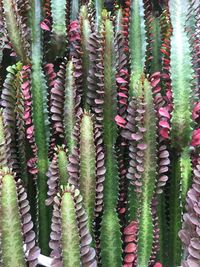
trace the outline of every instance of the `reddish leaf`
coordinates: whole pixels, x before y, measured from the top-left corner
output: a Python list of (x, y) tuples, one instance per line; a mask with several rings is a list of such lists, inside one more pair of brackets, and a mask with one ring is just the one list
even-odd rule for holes
[(161, 107), (160, 109), (159, 107), (158, 113), (159, 111), (159, 115), (160, 115), (169, 119), (170, 119), (170, 115), (166, 107)]
[(192, 117), (195, 121), (199, 116), (199, 114), (198, 114), (200, 110), (200, 102), (198, 102), (195, 106), (193, 110)]
[(40, 23), (40, 26), (43, 30), (50, 31), (50, 29), (48, 25), (47, 25), (44, 21)]
[(125, 125), (126, 123), (125, 119), (122, 117), (118, 115), (115, 117), (116, 124), (117, 123), (119, 125)]
[(200, 145), (200, 128), (196, 130), (193, 132), (192, 139), (192, 143), (191, 141), (192, 146), (196, 146)]
[(168, 129), (164, 128), (162, 128), (162, 130), (161, 128), (159, 132), (160, 134), (163, 138), (168, 139), (169, 138), (169, 134)]
[(161, 120), (160, 122), (159, 120), (159, 125), (163, 127), (164, 128), (170, 129), (170, 126), (168, 122), (163, 120)]
[(127, 98), (129, 97), (125, 94), (121, 92), (119, 92), (118, 95), (118, 96), (122, 97)]
[(156, 87), (159, 83), (160, 81), (160, 77), (158, 77), (152, 80), (151, 81), (151, 85), (152, 87)]
[(117, 77), (116, 79), (117, 83), (128, 83), (126, 80), (121, 77)]

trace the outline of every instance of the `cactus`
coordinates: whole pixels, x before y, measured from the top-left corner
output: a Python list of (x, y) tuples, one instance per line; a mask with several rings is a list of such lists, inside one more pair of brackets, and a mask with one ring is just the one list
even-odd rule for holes
[[(30, 208), (29, 204), (27, 200), (27, 195), (22, 185), (22, 181), (20, 179), (16, 180), (16, 178), (9, 169), (5, 167), (1, 169), (0, 184), (0, 206), (1, 218), (0, 222), (1, 236), (1, 262), (2, 266), (16, 266), (25, 267), (27, 262), (29, 262), (31, 266), (37, 266), (37, 258), (39, 254), (39, 249), (35, 245), (35, 234), (33, 230), (33, 224), (31, 220), (31, 216), (28, 212)], [(25, 244), (26, 246), (26, 251), (23, 250)], [(28, 251), (28, 255), (24, 254)]]
[(60, 194), (54, 198), (54, 205), (52, 225), (51, 240), (49, 244), (52, 249), (52, 253), (51, 254), (53, 259), (52, 266), (57, 266), (62, 263), (62, 266), (79, 266), (80, 264), (83, 266), (96, 266), (95, 253), (94, 249), (90, 247), (90, 244), (92, 239), (89, 233), (87, 226), (87, 216), (82, 204), (82, 197), (79, 190), (72, 186), (68, 185), (62, 189)]
[(199, 182), (200, 162), (199, 158), (200, 134), (200, 92), (199, 88), (200, 74), (199, 59), (200, 1), (167, 0), (163, 1), (137, 0), (118, 1), (108, 0), (24, 0), (1, 0), (0, 5), (0, 265), (4, 267), (14, 267), (37, 266), (40, 262), (40, 253), (51, 258), (51, 266), (154, 267), (200, 266), (199, 209)]

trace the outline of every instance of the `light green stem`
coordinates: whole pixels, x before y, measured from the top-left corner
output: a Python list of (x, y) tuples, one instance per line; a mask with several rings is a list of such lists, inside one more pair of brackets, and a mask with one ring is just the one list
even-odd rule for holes
[(1, 242), (2, 256), (1, 260), (2, 262), (2, 267), (6, 267), (10, 266), (15, 267), (26, 267), (25, 257), (23, 249), (23, 242), (22, 229), (19, 211), (18, 203), (16, 186), (15, 181), (13, 176), (9, 174), (5, 174), (0, 182), (2, 183), (1, 193), (0, 200), (1, 211), (0, 224)]

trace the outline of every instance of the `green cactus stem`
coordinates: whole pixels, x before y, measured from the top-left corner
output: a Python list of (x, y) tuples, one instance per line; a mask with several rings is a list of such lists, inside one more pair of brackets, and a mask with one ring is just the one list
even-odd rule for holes
[(9, 139), (9, 134), (5, 125), (5, 124), (3, 116), (3, 111), (4, 110), (0, 109), (0, 167), (2, 168), (7, 166), (12, 167), (12, 164), (9, 163), (9, 159), (11, 158), (11, 152), (10, 154), (9, 144), (11, 141), (10, 137)]
[(70, 266), (96, 266), (95, 251), (90, 246), (92, 239), (89, 233), (87, 226), (87, 217), (82, 205), (82, 197), (78, 189), (73, 186), (68, 185), (62, 189), (62, 193), (54, 198), (54, 207), (52, 223), (52, 228), (50, 246), (53, 249), (51, 255), (53, 258), (53, 266), (57, 264), (61, 264), (65, 267)]
[(151, 15), (147, 18), (146, 25), (147, 38), (148, 42), (147, 47), (145, 64), (147, 69), (146, 70), (147, 73), (151, 75), (152, 74), (156, 72), (160, 71), (161, 67), (161, 55), (160, 48), (161, 48), (160, 23), (159, 18), (152, 15)]
[(199, 259), (199, 251), (198, 247), (200, 243), (200, 239), (198, 234), (199, 222), (198, 218), (199, 218), (198, 198), (199, 196), (198, 191), (198, 187), (200, 174), (199, 169), (200, 171), (200, 164), (199, 156), (198, 154), (196, 161), (193, 166), (193, 177), (192, 186), (188, 192), (186, 200), (186, 211), (184, 215), (184, 219), (181, 231), (179, 232), (179, 236), (183, 243), (183, 249), (184, 253), (183, 258), (182, 265), (192, 264), (194, 266), (198, 266), (200, 262)]
[(144, 70), (145, 54), (146, 47), (145, 34), (144, 13), (143, 1), (141, 0), (130, 0), (131, 12), (130, 16), (129, 33), (129, 41), (130, 55), (131, 61), (130, 60), (131, 67), (131, 71), (132, 75), (131, 77), (130, 92), (130, 96), (133, 96), (135, 86), (140, 78)]
[(169, 249), (169, 262), (170, 266), (176, 266), (180, 263), (181, 259), (181, 242), (178, 236), (179, 231), (181, 230), (182, 216), (185, 210), (186, 199), (187, 193), (191, 185), (192, 181), (192, 170), (190, 154), (189, 148), (185, 148), (179, 157), (177, 156), (172, 159), (172, 168), (169, 199), (170, 203), (170, 216), (169, 239), (171, 245)]
[[(114, 40), (113, 25), (110, 19), (106, 18), (108, 17), (105, 11), (103, 14), (103, 21), (104, 27), (103, 31), (104, 43), (104, 56), (103, 60), (104, 68), (104, 95), (103, 114), (104, 118), (103, 125), (103, 136), (105, 147), (105, 162), (106, 172), (104, 186), (104, 211), (102, 219), (100, 241), (101, 239), (101, 248), (102, 266), (115, 265), (116, 267), (121, 266), (122, 260), (121, 253), (122, 253), (120, 228), (119, 219), (116, 213), (117, 204), (118, 202), (119, 179), (116, 154), (115, 149), (115, 144), (117, 135), (117, 128), (114, 119), (116, 115), (116, 93), (115, 68), (114, 70), (115, 65)], [(112, 245), (114, 240), (116, 246)]]
[(75, 87), (74, 68), (72, 61), (69, 61), (66, 66), (66, 71), (65, 75), (66, 78), (64, 87), (64, 116), (63, 120), (64, 130), (64, 134), (67, 142), (67, 146), (69, 153), (70, 154), (71, 154), (75, 145), (75, 140), (73, 136), (74, 127), (77, 119), (77, 115), (80, 99), (78, 95)]
[(171, 74), (173, 97), (172, 127), (171, 131), (172, 145), (176, 148), (180, 150), (189, 144), (191, 140), (192, 127), (191, 122), (191, 84), (193, 71), (192, 70), (191, 51), (189, 41), (187, 34), (184, 30), (184, 25), (185, 23), (187, 6), (188, 2), (186, 0), (184, 3), (178, 0), (173, 1), (169, 1), (169, 3), (173, 33), (171, 39)]
[(79, 266), (80, 264), (80, 259), (79, 238), (79, 234), (78, 227), (76, 221), (76, 214), (74, 205), (74, 201), (71, 195), (72, 194), (67, 192), (63, 194), (61, 205), (61, 210), (62, 227), (61, 229), (62, 233), (62, 237), (63, 259), (63, 266)]
[(69, 175), (67, 171), (68, 161), (67, 155), (67, 151), (64, 148), (60, 147), (58, 149), (58, 164), (60, 179), (60, 184), (63, 186), (67, 185), (68, 181)]
[(97, 28), (99, 27), (101, 20), (101, 13), (103, 9), (104, 5), (104, 1), (102, 0), (95, 0), (93, 1), (94, 3), (94, 7), (96, 12), (95, 16), (96, 18), (96, 22)]
[(153, 242), (153, 217), (151, 204), (154, 198), (157, 176), (157, 163), (156, 159), (157, 147), (156, 116), (156, 112), (154, 108), (152, 89), (148, 81), (143, 74), (140, 79), (140, 82), (135, 91), (135, 96), (129, 104), (127, 119), (127, 124), (122, 132), (122, 136), (128, 140), (129, 140), (129, 155), (130, 159), (127, 177), (130, 182), (129, 187), (128, 197), (129, 221), (138, 220), (137, 247), (137, 266), (141, 267), (144, 266), (148, 266), (152, 252)]
[(51, 42), (52, 48), (50, 51), (51, 56), (52, 58), (52, 53), (54, 54), (54, 58), (58, 57), (62, 57), (65, 51), (65, 50), (67, 43), (67, 34), (66, 15), (66, 11), (67, 1), (65, 0), (51, 0), (51, 11), (53, 23), (52, 26), (52, 31)]
[(47, 102), (46, 85), (41, 65), (42, 55), (42, 51), (41, 42), (42, 36), (40, 27), (38, 26), (42, 20), (42, 15), (41, 0), (35, 0), (31, 2), (30, 17), (32, 40), (32, 55), (31, 60), (32, 66), (31, 87), (33, 107), (33, 121), (35, 129), (35, 139), (38, 150), (37, 155), (37, 161), (38, 173), (37, 178), (38, 200), (38, 222), (43, 222), (38, 225), (39, 231), (39, 243), (43, 254), (48, 254), (49, 249), (48, 244), (50, 228), (49, 224), (50, 220), (50, 214), (49, 210), (45, 205), (45, 200), (47, 191), (46, 174), (48, 167), (48, 146), (47, 144), (49, 135), (48, 122), (46, 107)]
[(26, 65), (29, 61), (27, 47), (29, 46), (28, 41), (26, 38), (27, 37), (25, 33), (28, 29), (24, 29), (24, 25), (22, 23), (22, 18), (18, 10), (17, 4), (13, 1), (7, 0), (3, 0), (3, 5), (5, 20), (8, 33), (13, 47), (20, 59)]
[(23, 81), (21, 72), (22, 70), (22, 65), (20, 61), (15, 65), (9, 66), (7, 69), (7, 75), (3, 85), (2, 96), (2, 100), (1, 104), (5, 110), (3, 112), (5, 125), (10, 135), (11, 141), (10, 145), (12, 152), (12, 158), (13, 160), (12, 165), (12, 169), (17, 173), (18, 177), (23, 177), (24, 185), (27, 189), (28, 185), (28, 179), (29, 179), (27, 171), (27, 165), (26, 163), (28, 159), (27, 152), (27, 145), (25, 124), (24, 117), (24, 111), (25, 113), (24, 104), (24, 98), (22, 90), (23, 85)]
[(65, 142), (69, 154), (71, 154), (73, 150), (76, 143), (73, 134), (75, 123), (76, 125), (77, 118), (79, 114), (80, 96), (77, 91), (77, 88), (75, 82), (75, 70), (73, 62), (70, 59), (67, 63), (65, 57), (62, 62), (53, 86), (51, 90), (50, 101), (51, 102), (50, 107), (52, 123), (53, 128), (52, 135), (53, 146), (55, 146), (55, 138), (57, 141), (57, 143), (61, 145)]
[[(0, 221), (1, 251), (0, 250), (1, 257), (1, 261), (2, 267), (12, 266), (15, 267), (23, 267), (27, 266), (28, 261), (32, 267), (37, 265), (37, 258), (39, 254), (39, 249), (35, 245), (35, 235), (32, 229), (33, 225), (30, 214), (28, 212), (30, 208), (27, 200), (27, 196), (21, 184), (20, 180), (16, 181), (16, 177), (5, 167), (0, 174), (0, 212), (1, 216)], [(24, 252), (24, 245), (28, 246)], [(25, 258), (25, 251), (28, 254)]]
[(50, 164), (49, 169), (46, 175), (47, 175), (48, 179), (47, 183), (48, 185), (48, 191), (47, 193), (48, 197), (45, 202), (47, 206), (51, 204), (52, 204), (53, 200), (56, 195), (60, 190), (60, 186), (65, 186), (68, 184), (69, 174), (67, 170), (68, 162), (68, 155), (67, 151), (64, 146), (59, 146), (55, 148), (55, 152), (52, 160)]
[(1, 202), (1, 236), (2, 258), (2, 263), (4, 267), (8, 266), (19, 267), (25, 267), (26, 265), (25, 257), (23, 249), (23, 237), (21, 231), (21, 224), (19, 211), (17, 197), (16, 187), (15, 182), (13, 176), (9, 174), (5, 174), (1, 179), (1, 198), (0, 196)]
[(181, 198), (183, 210), (185, 209), (185, 204), (187, 193), (191, 185), (192, 181), (192, 168), (190, 151), (188, 147), (186, 148), (185, 148), (181, 154), (180, 160), (181, 176)]
[(80, 185), (80, 191), (83, 197), (84, 206), (86, 210), (88, 217), (89, 228), (91, 233), (93, 232), (94, 211), (95, 203), (95, 197), (96, 191), (95, 193), (96, 181), (96, 150), (94, 142), (94, 128), (92, 119), (90, 114), (84, 113), (81, 121), (80, 130), (80, 181), (79, 179)]
[(146, 130), (144, 133), (144, 143), (147, 147), (144, 151), (144, 166), (143, 164), (144, 171), (142, 174), (142, 180), (141, 178), (142, 185), (141, 202), (139, 222), (138, 247), (138, 267), (147, 266), (151, 251), (152, 245), (153, 229), (152, 220), (152, 216), (149, 203), (151, 202), (154, 193), (156, 178), (156, 116), (154, 108), (152, 94), (152, 90), (147, 80), (144, 80), (144, 101), (146, 104), (146, 108), (144, 116), (144, 127)]
[(168, 249), (169, 253), (168, 263), (169, 265), (174, 267), (180, 264), (181, 258), (181, 243), (179, 238), (178, 237), (178, 232), (181, 230), (182, 214), (181, 191), (181, 184), (180, 177), (181, 171), (180, 162), (180, 158), (176, 156), (177, 157), (172, 159), (172, 165), (171, 176), (172, 178), (170, 186), (170, 195), (169, 199), (170, 203), (170, 221), (169, 234), (169, 238), (170, 248)]
[(78, 18), (78, 14), (80, 6), (80, 1), (78, 0), (73, 0), (75, 1), (71, 1), (70, 4), (70, 20), (73, 21), (77, 19)]
[(181, 228), (182, 215), (185, 203), (185, 196), (190, 184), (191, 169), (190, 168), (190, 158), (189, 151), (187, 147), (191, 143), (192, 123), (191, 117), (192, 111), (191, 103), (192, 89), (192, 76), (193, 72), (192, 67), (191, 51), (190, 46), (189, 39), (185, 31), (186, 13), (188, 2), (184, 2), (178, 1), (170, 1), (169, 4), (171, 19), (173, 30), (171, 41), (171, 74), (173, 98), (172, 127), (171, 132), (172, 147), (180, 151), (180, 155), (177, 154), (173, 156), (172, 163), (172, 169), (170, 191), (170, 231), (169, 236), (171, 245), (169, 251), (169, 265), (174, 267), (175, 266), (180, 265), (181, 257), (181, 242), (178, 237), (178, 233)]
[(83, 197), (83, 203), (87, 213), (88, 217), (88, 227), (93, 238), (96, 237), (96, 232), (94, 228), (94, 224), (96, 219), (100, 217), (102, 211), (103, 203), (102, 205), (103, 193), (103, 185), (105, 172), (104, 161), (104, 153), (102, 143), (102, 135), (95, 123), (95, 121), (92, 117), (90, 113), (84, 112), (81, 116), (77, 122), (75, 129), (74, 136), (76, 136), (77, 141), (77, 145), (74, 150), (74, 151), (69, 157), (69, 165), (68, 169), (70, 177), (69, 182), (74, 186), (78, 187)]
[(90, 60), (88, 47), (89, 45), (89, 40), (91, 33), (91, 23), (88, 18), (88, 13), (87, 8), (85, 5), (81, 7), (80, 12), (80, 18), (81, 35), (82, 53), (82, 60), (83, 74), (83, 78), (82, 85), (84, 89), (83, 92), (83, 100), (82, 100), (84, 108), (87, 109), (87, 101), (88, 83), (88, 79), (89, 69), (91, 64)]

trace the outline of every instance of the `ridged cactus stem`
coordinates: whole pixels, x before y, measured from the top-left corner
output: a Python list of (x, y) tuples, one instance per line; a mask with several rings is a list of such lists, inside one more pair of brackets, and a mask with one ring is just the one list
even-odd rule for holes
[(79, 10), (80, 0), (73, 0), (75, 1), (71, 1), (70, 6), (71, 4), (70, 9), (70, 20), (73, 21), (77, 19), (78, 18), (78, 14)]
[(191, 139), (192, 126), (191, 123), (191, 103), (192, 91), (191, 93), (192, 85), (192, 73), (193, 75), (192, 64), (191, 51), (188, 37), (185, 31), (186, 10), (188, 5), (188, 1), (183, 2), (179, 0), (169, 1), (169, 3), (173, 33), (171, 39), (171, 77), (172, 83), (173, 101), (172, 124), (171, 135), (172, 141), (172, 145), (176, 148), (181, 150), (190, 143)]
[(55, 152), (47, 173), (48, 181), (47, 180), (48, 187), (48, 191), (47, 193), (48, 197), (45, 202), (47, 206), (51, 204), (52, 204), (54, 198), (59, 191), (60, 193), (60, 188), (61, 186), (65, 186), (68, 184), (69, 174), (67, 170), (68, 162), (68, 155), (67, 150), (66, 150), (64, 145), (61, 147), (59, 146), (55, 148)]
[(94, 4), (96, 13), (96, 23), (97, 27), (99, 27), (101, 20), (101, 13), (103, 9), (104, 5), (104, 1), (102, 0), (94, 0)]
[(183, 259), (182, 263), (183, 267), (185, 265), (197, 266), (200, 264), (199, 253), (200, 238), (198, 230), (200, 225), (199, 218), (199, 195), (198, 190), (199, 192), (200, 172), (200, 164), (199, 156), (198, 154), (195, 162), (193, 166), (193, 177), (192, 186), (188, 192), (186, 200), (186, 211), (183, 218), (184, 218), (182, 229), (179, 233), (179, 237), (180, 237), (183, 243), (184, 253), (182, 259)]
[(153, 237), (153, 224), (150, 204), (152, 200), (154, 194), (156, 178), (156, 119), (152, 95), (152, 89), (149, 84), (147, 80), (144, 80), (144, 101), (146, 105), (144, 116), (144, 128), (145, 128), (143, 144), (137, 144), (140, 146), (144, 145), (144, 161), (143, 166), (144, 170), (142, 174), (142, 178), (141, 180), (142, 184), (139, 213), (139, 222), (138, 245), (138, 258), (137, 263), (139, 267), (147, 266), (149, 258), (151, 253)]
[(96, 150), (94, 142), (94, 133), (93, 122), (90, 114), (84, 113), (81, 121), (80, 130), (80, 181), (79, 179), (80, 185), (80, 190), (83, 197), (84, 206), (88, 215), (88, 221), (90, 233), (93, 233), (94, 211), (95, 203), (96, 174), (96, 170), (95, 172), (96, 164)]
[(181, 154), (180, 160), (181, 174), (181, 197), (183, 210), (185, 210), (185, 205), (186, 201), (187, 193), (191, 185), (192, 181), (192, 168), (190, 151), (188, 147), (186, 148), (185, 148)]
[(169, 10), (170, 12), (173, 31), (171, 39), (171, 53), (170, 60), (171, 70), (170, 68), (171, 75), (173, 99), (172, 123), (171, 136), (173, 151), (177, 150), (176, 154), (172, 153), (173, 156), (172, 161), (172, 170), (170, 182), (170, 194), (169, 198), (170, 202), (170, 211), (169, 209), (170, 218), (169, 241), (170, 239), (169, 258), (169, 265), (173, 267), (181, 264), (181, 242), (178, 237), (178, 233), (181, 227), (183, 211), (184, 210), (186, 193), (189, 187), (191, 174), (190, 165), (190, 157), (188, 147), (191, 143), (192, 127), (192, 80), (193, 76), (191, 52), (192, 52), (187, 34), (185, 30), (186, 16), (187, 8), (189, 4), (189, 0), (184, 2), (177, 0), (175, 1), (169, 1)]
[(63, 267), (74, 266), (79, 266), (80, 264), (80, 256), (79, 241), (78, 226), (76, 222), (76, 211), (74, 205), (74, 201), (71, 195), (71, 193), (67, 192), (63, 195), (61, 203), (61, 218), (62, 222), (61, 226), (62, 236), (62, 242), (61, 240), (63, 251)]
[(131, 12), (130, 16), (129, 31), (129, 36), (130, 58), (130, 66), (132, 75), (131, 77), (130, 92), (130, 96), (133, 96), (135, 88), (136, 87), (139, 79), (144, 70), (145, 52), (146, 48), (145, 33), (144, 16), (144, 12), (143, 1), (141, 0), (130, 0)]
[(105, 33), (104, 67), (104, 88), (105, 92), (104, 99), (104, 106), (103, 137), (105, 145), (106, 167), (106, 177), (104, 185), (105, 185), (105, 190), (104, 201), (105, 211), (109, 207), (116, 208), (117, 201), (118, 195), (118, 178), (119, 180), (118, 174), (116, 157), (115, 152), (115, 148), (114, 148), (116, 140), (117, 132), (117, 127), (114, 120), (116, 113), (116, 100), (115, 77), (114, 64), (115, 66), (114, 58), (113, 27), (112, 23), (109, 19), (105, 19)]
[(20, 73), (22, 69), (22, 65), (19, 61), (16, 65), (10, 66), (7, 69), (7, 73), (6, 78), (4, 82), (2, 93), (2, 101), (1, 105), (2, 105), (4, 109), (3, 114), (5, 125), (9, 133), (10, 137), (12, 141), (10, 145), (11, 147), (12, 155), (13, 159), (12, 166), (13, 171), (17, 173), (17, 175), (23, 176), (23, 180), (26, 187), (28, 184), (28, 180), (26, 160), (26, 152), (25, 129), (25, 125), (23, 117), (24, 109), (24, 101), (22, 93), (22, 82)]
[(172, 162), (172, 168), (170, 190), (169, 201), (170, 199), (170, 219), (169, 236), (171, 245), (169, 251), (169, 264), (174, 267), (181, 263), (181, 241), (178, 237), (178, 233), (181, 229), (181, 224), (183, 220), (182, 216), (185, 211), (186, 197), (191, 184), (192, 169), (189, 149), (187, 147), (179, 156), (173, 157)]
[(29, 61), (28, 57), (26, 52), (25, 45), (23, 42), (24, 40), (20, 31), (21, 29), (21, 25), (19, 25), (20, 17), (20, 16), (16, 9), (16, 5), (15, 1), (5, 0), (3, 0), (3, 9), (4, 7), (6, 25), (12, 44), (16, 52), (20, 59), (21, 60), (22, 60), (24, 64), (27, 64)]
[(38, 199), (38, 222), (43, 222), (38, 225), (39, 229), (39, 243), (43, 254), (48, 254), (49, 249), (48, 244), (50, 229), (49, 223), (50, 221), (50, 214), (49, 210), (45, 205), (45, 201), (47, 190), (47, 182), (46, 173), (48, 169), (48, 147), (46, 142), (47, 140), (48, 131), (46, 125), (47, 122), (45, 116), (45, 99), (44, 95), (46, 90), (45, 85), (44, 77), (42, 71), (41, 65), (42, 55), (41, 38), (42, 38), (41, 30), (39, 26), (42, 19), (42, 11), (41, 0), (35, 0), (31, 2), (31, 18), (32, 48), (32, 56), (31, 60), (32, 64), (32, 74), (31, 87), (33, 106), (33, 121), (35, 129), (35, 139), (38, 150), (37, 157), (37, 161), (38, 173), (37, 177)]
[(77, 144), (72, 155), (69, 156), (69, 164), (68, 169), (70, 177), (69, 182), (70, 183), (79, 188), (81, 193), (83, 197), (83, 203), (87, 213), (88, 217), (88, 227), (93, 238), (93, 240), (98, 239), (97, 235), (97, 228), (95, 231), (95, 221), (101, 219), (101, 216), (103, 204), (103, 185), (105, 172), (104, 161), (104, 154), (102, 142), (102, 133), (95, 124), (95, 120), (89, 112), (83, 112), (81, 116), (78, 120), (75, 129), (75, 133)]
[(121, 241), (121, 237), (119, 219), (116, 210), (118, 201), (119, 185), (119, 178), (118, 171), (116, 154), (115, 149), (116, 135), (117, 129), (114, 119), (116, 115), (116, 95), (115, 72), (114, 68), (115, 64), (114, 43), (113, 25), (111, 21), (107, 17), (106, 11), (103, 15), (104, 16), (104, 27), (103, 32), (105, 40), (104, 47), (104, 88), (105, 92), (104, 99), (103, 116), (104, 114), (103, 129), (103, 136), (105, 147), (105, 162), (106, 172), (104, 186), (104, 211), (102, 219), (101, 232), (100, 241), (101, 239), (101, 248), (102, 266), (112, 266), (113, 264), (117, 267), (120, 267), (122, 263), (121, 250), (122, 252)]
[(88, 13), (87, 8), (86, 6), (82, 6), (80, 10), (80, 17), (81, 31), (81, 35), (82, 53), (83, 51), (82, 57), (83, 75), (83, 81), (82, 85), (84, 89), (83, 92), (83, 105), (85, 109), (88, 109), (87, 104), (88, 85), (88, 78), (89, 70), (91, 63), (89, 55), (89, 40), (91, 33), (91, 24), (88, 18)]
[(182, 216), (182, 210), (181, 195), (180, 190), (181, 192), (181, 184), (180, 177), (181, 171), (180, 162), (180, 158), (181, 157), (177, 156), (172, 159), (172, 165), (171, 176), (172, 178), (170, 182), (170, 194), (169, 198), (170, 208), (170, 212), (169, 216), (170, 216), (169, 238), (170, 247), (168, 250), (169, 252), (168, 265), (174, 267), (175, 267), (179, 265), (181, 261), (181, 243), (179, 238), (178, 237), (178, 232), (179, 232), (181, 228)]
[(156, 112), (154, 108), (152, 89), (148, 81), (143, 74), (140, 78), (138, 85), (135, 91), (135, 96), (129, 104), (127, 111), (128, 112), (127, 119), (127, 123), (125, 127), (122, 131), (122, 136), (129, 141), (129, 167), (127, 173), (127, 177), (130, 181), (129, 185), (128, 200), (129, 215), (130, 215), (129, 221), (137, 220), (138, 224), (137, 231), (137, 249), (134, 250), (134, 262), (137, 262), (138, 267), (148, 266), (150, 259), (152, 255), (153, 239), (154, 234), (153, 230), (153, 221), (156, 217), (153, 212), (151, 203), (155, 200), (155, 190), (157, 178), (157, 163), (156, 159), (157, 147), (156, 118)]
[(68, 162), (67, 151), (65, 150), (66, 149), (58, 148), (58, 165), (60, 181), (60, 185), (65, 186), (68, 184), (68, 180), (69, 176), (67, 170)]
[(26, 267), (26, 263), (23, 248), (23, 238), (22, 233), (20, 216), (18, 204), (17, 193), (15, 181), (13, 176), (10, 173), (2, 175), (4, 176), (0, 178), (0, 189), (1, 193), (0, 198), (0, 209), (1, 215), (0, 222), (1, 240), (1, 244), (2, 256), (1, 254), (2, 267), (12, 266), (15, 267)]
[(9, 156), (7, 152), (8, 152), (6, 148), (7, 143), (5, 130), (5, 126), (3, 116), (3, 111), (1, 108), (0, 113), (0, 156), (1, 154), (0, 159), (0, 166), (1, 168), (4, 167), (8, 166), (8, 157), (6, 156)]
[(161, 54), (160, 47), (161, 49), (160, 23), (159, 18), (156, 17), (152, 15), (149, 15), (146, 20), (147, 39), (148, 41), (147, 47), (145, 64), (147, 73), (152, 74), (156, 72), (160, 71), (161, 67), (161, 62), (160, 57), (161, 59)]
[(53, 249), (51, 255), (53, 259), (52, 266), (61, 266), (66, 267), (71, 266), (96, 267), (95, 251), (90, 246), (92, 239), (89, 233), (87, 225), (87, 216), (84, 209), (82, 205), (82, 197), (79, 190), (72, 186), (67, 185), (67, 186), (61, 188), (61, 193), (57, 195), (54, 199), (54, 208), (53, 212), (52, 225), (51, 240), (49, 244), (52, 249)]
[(77, 93), (75, 85), (75, 81), (74, 66), (72, 62), (73, 61), (69, 61), (66, 66), (66, 70), (65, 77), (66, 79), (64, 85), (64, 116), (63, 120), (64, 130), (64, 134), (67, 142), (67, 146), (69, 153), (70, 154), (71, 154), (74, 148), (75, 144), (76, 143), (74, 138), (73, 137), (73, 132), (76, 121), (79, 103), (80, 102), (80, 98)]
[(168, 258), (167, 260), (166, 253), (166, 249), (168, 246), (168, 227), (167, 223), (168, 223), (167, 219), (166, 208), (166, 195), (164, 191), (162, 194), (158, 196), (158, 213), (157, 211), (158, 216), (159, 230), (160, 230), (159, 235), (159, 243), (158, 260), (162, 263), (164, 267), (167, 266)]
[(65, 52), (65, 48), (67, 44), (67, 34), (66, 15), (66, 9), (67, 1), (65, 0), (51, 0), (52, 20), (53, 20), (52, 31), (52, 36), (51, 41), (52, 49), (50, 50), (51, 54), (53, 53), (55, 58), (63, 56), (64, 52)]

